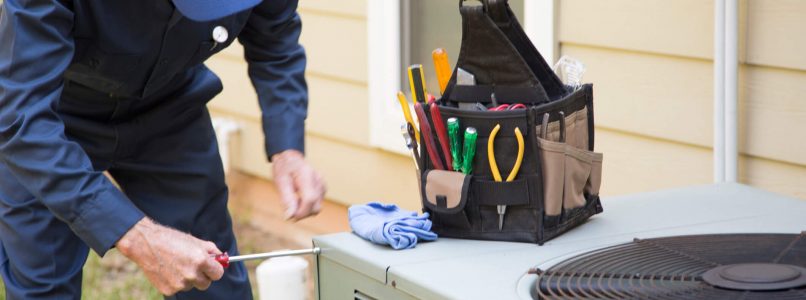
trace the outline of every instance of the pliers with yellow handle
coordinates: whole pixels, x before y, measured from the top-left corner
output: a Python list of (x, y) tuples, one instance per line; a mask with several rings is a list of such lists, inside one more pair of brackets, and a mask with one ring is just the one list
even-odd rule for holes
[[(488, 140), (487, 153), (491, 171), (496, 182), (502, 182), (502, 178), (496, 161), (494, 150), (494, 144), (495, 138), (501, 126), (498, 123), (491, 132)], [(518, 145), (518, 150), (516, 160), (514, 165), (505, 182), (511, 182), (516, 176), (522, 163), (524, 152), (524, 141), (523, 136), (519, 128), (517, 126), (514, 130)], [(505, 205), (497, 205), (497, 212), (499, 216), (499, 231), (501, 231), (503, 227), (503, 221), (507, 206)]]

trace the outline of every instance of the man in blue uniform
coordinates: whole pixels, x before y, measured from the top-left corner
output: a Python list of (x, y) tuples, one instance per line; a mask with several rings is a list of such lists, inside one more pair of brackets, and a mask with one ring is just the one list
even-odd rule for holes
[[(70, 0), (5, 0), (0, 9), (0, 269), (9, 299), (79, 299), (81, 291), (81, 271), (90, 248), (101, 255), (113, 247), (136, 263), (160, 292), (175, 299), (237, 299), (252, 298), (244, 264), (232, 264), (226, 271), (210, 257), (223, 251), (238, 253), (227, 208), (227, 189), (206, 103), (223, 89), (220, 80), (201, 63), (237, 39), (244, 45), (249, 74), (259, 99), (266, 138), (266, 149), (289, 218), (297, 220), (318, 212), (325, 188), (322, 179), (303, 158), (303, 136), (307, 105), (307, 88), (304, 78), (305, 54), (298, 42), (301, 27), (295, 0), (183, 0), (128, 1)], [(106, 171), (118, 182), (120, 190), (102, 173)]]

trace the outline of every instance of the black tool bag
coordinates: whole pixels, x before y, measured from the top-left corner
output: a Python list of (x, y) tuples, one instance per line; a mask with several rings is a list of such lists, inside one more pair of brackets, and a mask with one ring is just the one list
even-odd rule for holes
[[(598, 195), (601, 178), (602, 155), (594, 152), (594, 116), (591, 85), (587, 84), (575, 89), (563, 84), (528, 39), (505, 0), (489, 0), (478, 6), (460, 5), (463, 32), (461, 48), (456, 66), (475, 75), (475, 85), (458, 85), (456, 68), (442, 98), (438, 101), (443, 120), (453, 117), (459, 118), (461, 133), (468, 127), (476, 127), (478, 134), (472, 172), (468, 175), (450, 170), (435, 170), (426, 150), (421, 153), (421, 191), (424, 210), (430, 214), (434, 231), (443, 237), (525, 242), (541, 244), (583, 223), (590, 217), (603, 211)], [(494, 141), (494, 155), (502, 177), (506, 178), (516, 161), (518, 145), (514, 131), (517, 127), (522, 133), (525, 147), (521, 166), (514, 180), (499, 182), (493, 179), (487, 151), (490, 134), (496, 125), (502, 126)], [(490, 108), (494, 99), (500, 104), (525, 103), (526, 109), (498, 111), (458, 109), (459, 103), (480, 103)], [(499, 231), (499, 205), (506, 205), (502, 227)]]

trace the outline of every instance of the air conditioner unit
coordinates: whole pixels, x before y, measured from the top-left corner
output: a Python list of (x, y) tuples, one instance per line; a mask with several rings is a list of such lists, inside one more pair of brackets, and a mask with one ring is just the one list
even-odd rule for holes
[(531, 244), (466, 240), (442, 238), (434, 242), (418, 244), (415, 249), (398, 251), (369, 243), (350, 233), (327, 235), (314, 238), (314, 245), (323, 249), (316, 262), (316, 294), (319, 299), (662, 299), (806, 299), (806, 212), (806, 201), (782, 196), (739, 184), (716, 184), (602, 199), (605, 211), (579, 227), (541, 246)]

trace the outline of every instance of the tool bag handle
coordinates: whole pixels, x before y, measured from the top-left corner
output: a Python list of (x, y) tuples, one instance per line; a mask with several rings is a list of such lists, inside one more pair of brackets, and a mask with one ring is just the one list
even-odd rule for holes
[[(489, 5), (489, 0), (474, 0), (482, 3), (482, 6), (485, 12), (486, 12), (487, 8)], [(463, 3), (471, 0), (459, 0), (459, 7), (460, 9), (464, 6)]]
[(540, 104), (559, 99), (570, 92), (551, 69), (547, 63), (528, 38), (510, 8), (506, 0), (480, 0), (482, 6), (464, 6), (464, 0), (460, 0), (459, 5), (462, 16), (462, 43), (456, 66), (465, 69), (476, 77), (476, 86), (457, 86), (455, 69), (442, 98), (455, 102), (476, 102), (487, 103), (491, 102), (490, 95), (494, 92), (499, 103), (517, 103)]

